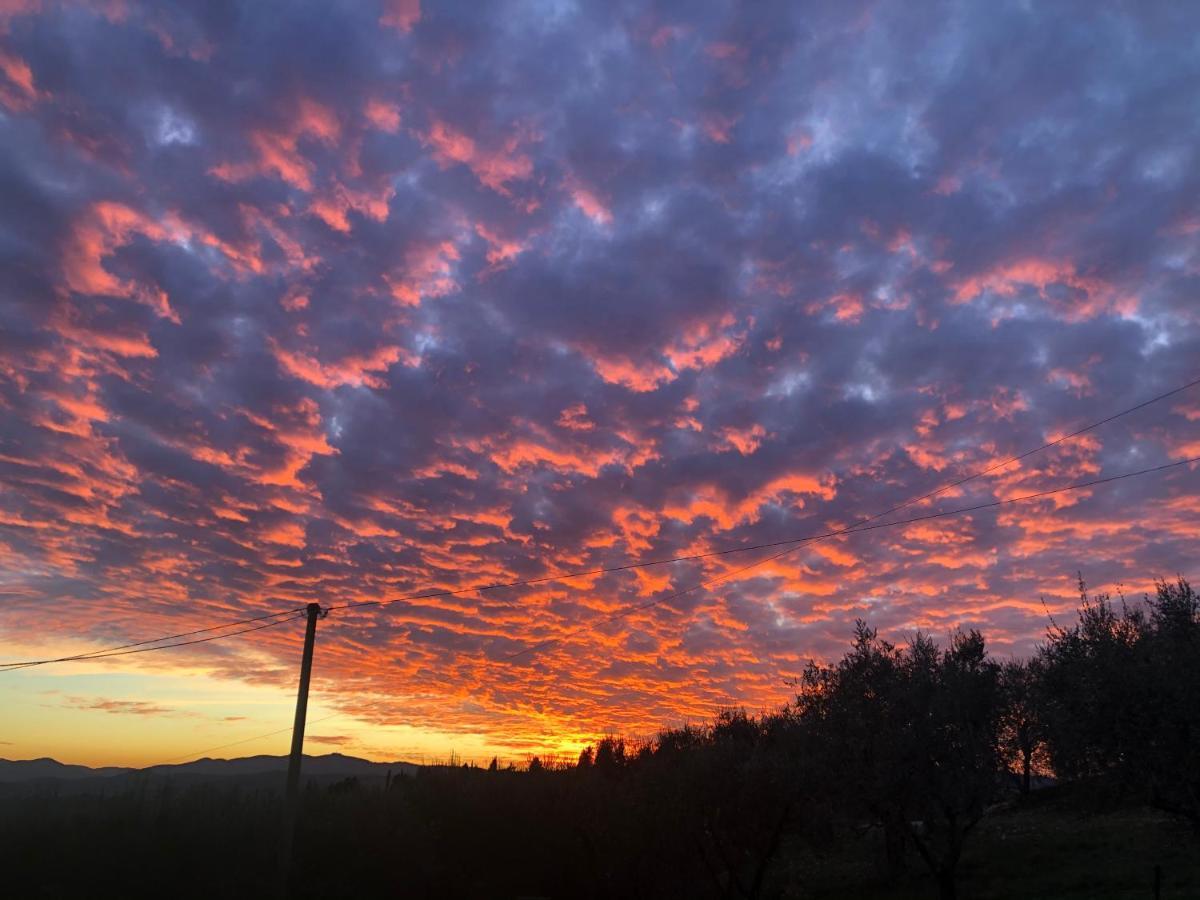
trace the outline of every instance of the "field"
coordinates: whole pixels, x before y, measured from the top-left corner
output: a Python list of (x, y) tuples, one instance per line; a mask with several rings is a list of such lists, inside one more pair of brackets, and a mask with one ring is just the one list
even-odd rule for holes
[[(996, 811), (985, 818), (967, 843), (960, 875), (961, 896), (967, 900), (1131, 900), (1154, 897), (1155, 865), (1161, 867), (1161, 898), (1200, 897), (1200, 840), (1186, 825), (1154, 811), (1138, 807), (1118, 806), (1106, 809), (1083, 806), (1051, 788), (1019, 805)], [(915, 900), (936, 897), (936, 888), (916, 859), (909, 862), (914, 874), (888, 885), (845, 854), (823, 860), (809, 859), (811, 892), (794, 895), (823, 900), (852, 896), (866, 900)]]
[[(638, 843), (638, 824), (629, 822), (623, 839), (593, 819), (569, 822), (573, 794), (570, 773), (541, 774), (440, 770), (401, 779), (388, 791), (348, 783), (311, 789), (305, 798), (293, 892), (298, 897), (447, 897), (522, 898), (722, 896), (700, 866), (680, 865)], [(259, 788), (211, 784), (186, 786), (150, 782), (117, 795), (57, 794), (48, 787), (0, 800), (0, 845), (4, 848), (7, 895), (20, 898), (121, 897), (263, 897), (278, 889), (275, 868), (279, 815), (277, 795)], [(1177, 822), (1140, 807), (1114, 804), (1099, 807), (1080, 793), (1051, 788), (989, 814), (970, 837), (961, 867), (960, 896), (969, 900), (1154, 897), (1155, 866), (1161, 866), (1163, 899), (1200, 896), (1200, 859), (1195, 835)], [(789, 835), (765, 882), (762, 897), (883, 900), (937, 897), (936, 888), (915, 856), (908, 860), (909, 875), (884, 879), (878, 834), (845, 835), (821, 854), (795, 834)]]

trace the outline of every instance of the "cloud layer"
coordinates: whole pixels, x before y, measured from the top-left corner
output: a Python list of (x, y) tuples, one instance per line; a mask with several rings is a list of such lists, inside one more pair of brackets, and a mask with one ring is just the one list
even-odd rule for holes
[[(847, 524), (1191, 378), (1200, 346), (1197, 10), (1182, 5), (846, 4), (565, 3), (152, 4), (0, 3), (0, 523), (4, 629), (20, 634), (114, 642), (318, 600), (328, 606), (769, 541)], [(1187, 574), (1200, 523), (1194, 472), (1182, 471), (985, 513), (829, 541), (613, 622), (604, 616), (753, 562), (744, 556), (338, 613), (322, 624), (317, 675), (347, 711), (373, 722), (484, 734), (500, 749), (553, 746), (608, 729), (643, 731), (728, 704), (776, 705), (806, 658), (836, 651), (860, 615), (890, 633), (981, 625), (1000, 651), (1025, 651), (1069, 598), (1071, 573), (1138, 591), (1157, 575)], [(1183, 395), (938, 500), (935, 508), (999, 498), (1200, 454), (1200, 395)], [(252, 656), (232, 640), (198, 647), (194, 661), (236, 677), (291, 684), (296, 636), (277, 628), (255, 636)], [(514, 661), (505, 656), (584, 626), (591, 630)]]

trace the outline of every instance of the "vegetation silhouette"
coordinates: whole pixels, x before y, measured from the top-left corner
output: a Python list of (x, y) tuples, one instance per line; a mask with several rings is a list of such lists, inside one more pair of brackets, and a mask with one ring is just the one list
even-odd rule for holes
[[(833, 664), (810, 664), (794, 683), (795, 699), (774, 713), (727, 710), (708, 723), (667, 729), (647, 741), (607, 735), (569, 762), (533, 757), (521, 768), (503, 764), (431, 766), (389, 777), (383, 790), (353, 778), (304, 791), (293, 893), (297, 897), (810, 898), (839, 897), (1102, 897), (1195, 895), (1200, 879), (1200, 600), (1186, 580), (1157, 583), (1155, 594), (1135, 603), (1089, 594), (1081, 579), (1079, 616), (1066, 627), (1053, 626), (1031, 660), (996, 660), (976, 630), (953, 634), (944, 648), (922, 633), (898, 647), (859, 621), (848, 652)], [(0, 839), (11, 896), (236, 897), (269, 894), (280, 799), (274, 792), (208, 784), (184, 787), (147, 779), (117, 796), (56, 793), (53, 787), (0, 800)]]

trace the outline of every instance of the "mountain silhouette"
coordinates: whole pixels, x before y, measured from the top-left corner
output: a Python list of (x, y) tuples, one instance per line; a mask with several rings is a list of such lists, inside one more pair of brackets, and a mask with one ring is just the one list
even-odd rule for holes
[[(135, 781), (170, 781), (190, 784), (204, 782), (231, 782), (269, 788), (281, 780), (287, 768), (288, 756), (258, 755), (231, 759), (204, 758), (180, 764), (156, 765), (140, 769), (119, 767), (92, 767), (62, 763), (50, 758), (27, 760), (0, 759), (0, 791), (10, 793), (32, 786), (56, 787), (70, 791), (107, 792), (123, 789)], [(337, 753), (314, 756), (305, 755), (302, 768), (304, 780), (325, 783), (354, 777), (364, 782), (383, 781), (390, 775), (410, 774), (420, 767), (415, 764), (404, 762), (377, 762)]]

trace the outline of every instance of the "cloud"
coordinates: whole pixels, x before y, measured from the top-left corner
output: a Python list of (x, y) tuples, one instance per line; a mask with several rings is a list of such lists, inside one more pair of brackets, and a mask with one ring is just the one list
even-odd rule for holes
[(319, 744), (338, 746), (345, 746), (354, 744), (358, 741), (353, 737), (342, 735), (307, 735), (306, 741)]
[[(1188, 380), (1200, 340), (1197, 248), (1196, 10), (1130, 7), (1098, 18), (1081, 5), (940, 11), (850, 3), (799, 12), (787, 4), (574, 6), (387, 3), (277, 9), (125, 3), (118, 9), (17, 3), (0, 16), (0, 453), (0, 550), (6, 631), (104, 645), (302, 605), (416, 597), (384, 607), (340, 610), (323, 622), (319, 669), (338, 708), (372, 723), (479, 737), (508, 755), (559, 749), (611, 729), (641, 733), (727, 705), (774, 706), (806, 659), (839, 651), (859, 616), (892, 635), (982, 626), (1002, 653), (1027, 651), (1044, 631), (1043, 595), (1055, 615), (1071, 605), (1073, 572), (1138, 593), (1156, 575), (1187, 571), (1198, 525), (1185, 470), (957, 519), (825, 541), (748, 570), (752, 553), (454, 596), (423, 595), (791, 538), (844, 526)], [(1184, 395), (917, 506), (914, 512), (970, 505), (1168, 461), (1200, 443), (1199, 407)], [(295, 634), (284, 627), (171, 652), (171, 661), (260, 684), (293, 684)], [(76, 698), (80, 708), (168, 715), (146, 701)], [(166, 653), (129, 661), (151, 675)], [(616, 621), (609, 613), (661, 600)], [(514, 660), (515, 651), (570, 636)]]
[(64, 698), (65, 705), (75, 709), (101, 711), (121, 715), (152, 716), (169, 716), (182, 715), (179, 711), (146, 701), (124, 700), (90, 697), (68, 696)]

